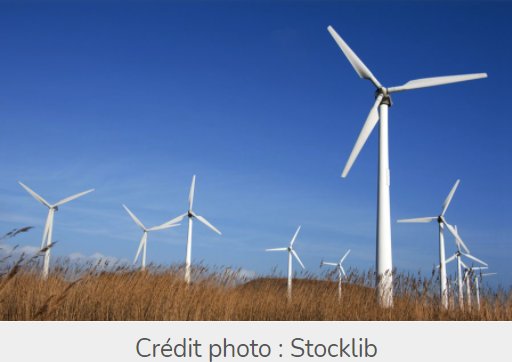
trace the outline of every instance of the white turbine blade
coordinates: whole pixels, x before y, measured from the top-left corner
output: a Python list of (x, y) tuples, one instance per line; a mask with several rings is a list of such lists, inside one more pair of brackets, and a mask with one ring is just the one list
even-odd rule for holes
[(486, 266), (482, 267), (471, 267), (471, 270), (486, 270), (489, 268)]
[(19, 184), (31, 195), (38, 201), (49, 208), (51, 208), (51, 205), (44, 199), (39, 195), (24, 184), (22, 182), (18, 181)]
[(175, 218), (170, 220), (165, 223), (167, 225), (172, 225), (176, 224), (180, 222), (187, 216), (188, 216), (188, 213), (185, 213)]
[(344, 276), (346, 277), (346, 273), (343, 267), (343, 266), (340, 265), (340, 269)]
[(497, 275), (497, 273), (493, 272), (495, 273), (485, 273), (481, 274), (482, 277), (485, 276)]
[(454, 255), (447, 259), (446, 258), (445, 264), (447, 264), (451, 262), (456, 259), (457, 255), (458, 254), (454, 254)]
[(295, 242), (299, 232), (301, 228), (301, 226), (298, 226), (298, 227), (292, 239), (291, 238), (290, 247), (293, 247), (293, 245)]
[(133, 262), (135, 264), (137, 261), (144, 245), (146, 243), (147, 237), (147, 232), (144, 232), (139, 245), (136, 255)]
[(347, 162), (344, 168), (341, 176), (344, 178), (347, 176), (352, 166), (361, 150), (366, 142), (372, 131), (375, 127), (379, 119), (378, 107), (382, 101), (383, 95), (379, 94), (368, 116), (358, 137), (354, 146)]
[(299, 263), (304, 270), (305, 268), (305, 267), (301, 260), (300, 259), (298, 255), (295, 251), (296, 250), (291, 250), (291, 252)]
[(441, 211), (441, 216), (444, 216), (452, 199), (455, 192), (460, 182), (460, 179), (458, 179), (455, 183), (446, 199), (445, 200), (443, 204), (442, 213)]
[(460, 261), (461, 265), (466, 269), (470, 269), (469, 268), (461, 259)]
[(337, 266), (339, 265), (337, 263), (327, 262), (322, 262), (322, 265)]
[(171, 224), (165, 223), (158, 226), (153, 227), (148, 229), (148, 231), (157, 231), (166, 229), (178, 226), (182, 224)]
[(474, 74), (458, 75), (435, 77), (418, 79), (409, 81), (401, 86), (392, 87), (388, 88), (388, 93), (393, 93), (403, 91), (436, 86), (467, 81), (479, 79), (483, 78), (487, 78), (487, 73), (476, 73)]
[(350, 249), (349, 249), (340, 260), (339, 264), (341, 265), (346, 258), (349, 254), (351, 251)]
[(457, 242), (462, 246), (464, 250), (468, 253), (470, 252), (466, 245), (460, 237), (457, 231), (449, 224), (443, 218), (443, 222), (446, 226), (450, 232), (456, 239)]
[(289, 249), (287, 248), (274, 248), (270, 249), (266, 249), (264, 250), (268, 252), (271, 251), (286, 251)]
[(331, 35), (334, 39), (359, 76), (362, 78), (370, 80), (377, 88), (381, 88), (382, 86), (376, 78), (360, 59), (352, 50), (347, 44), (332, 27), (333, 26), (328, 26), (328, 30)]
[(420, 218), (404, 219), (400, 219), (396, 221), (399, 223), (428, 223), (438, 219), (436, 218), (438, 217), (422, 217)]
[(477, 258), (470, 254), (461, 252), (461, 254), (470, 259), (479, 263), (480, 264), (487, 266), (489, 265), (485, 262)]
[(146, 228), (138, 218), (129, 210), (127, 206), (123, 204), (124, 209), (126, 210), (131, 217), (134, 222), (140, 227), (144, 230), (146, 230)]
[(60, 206), (66, 203), (83, 196), (94, 191), (94, 189), (90, 189), (90, 190), (85, 191), (68, 197), (61, 200), (57, 202), (54, 206)]
[(196, 175), (193, 175), (191, 186), (189, 194), (189, 210), (192, 210), (194, 197), (195, 189), (195, 183)]
[(199, 215), (195, 214), (193, 214), (195, 218), (196, 218), (200, 221), (205, 225), (215, 232), (220, 235), (222, 235), (220, 231), (216, 228), (203, 217)]

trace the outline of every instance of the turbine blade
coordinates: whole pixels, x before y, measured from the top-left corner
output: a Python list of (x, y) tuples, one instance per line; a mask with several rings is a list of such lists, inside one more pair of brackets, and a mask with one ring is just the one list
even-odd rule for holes
[(295, 251), (296, 250), (291, 250), (291, 252), (296, 259), (304, 270), (305, 268), (305, 267), (301, 260), (300, 259), (298, 255)]
[(457, 231), (457, 230), (454, 229), (454, 227), (447, 223), (445, 219), (443, 217), (443, 222), (446, 226), (450, 232), (455, 238), (456, 240), (463, 248), (467, 253), (471, 253), (470, 252), (466, 245), (460, 237)]
[(52, 210), (50, 209), (48, 213), (47, 219), (45, 225), (41, 246), (41, 249), (45, 248), (46, 245), (45, 244), (47, 240), (48, 235), (50, 226)]
[(442, 213), (441, 211), (441, 216), (444, 216), (450, 204), (456, 190), (460, 182), (460, 179), (458, 179), (455, 183), (446, 199), (445, 200), (443, 204)]
[(139, 245), (136, 255), (133, 262), (135, 264), (137, 261), (142, 250), (143, 246), (146, 242), (147, 238), (147, 232), (144, 232)]
[(216, 228), (203, 217), (199, 215), (195, 214), (194, 213), (194, 217), (198, 219), (200, 221), (205, 225), (215, 232), (220, 235), (222, 235), (220, 231)]
[(167, 224), (171, 225), (176, 224), (180, 222), (187, 216), (188, 216), (188, 213), (185, 213), (177, 217), (166, 222), (165, 224)]
[(460, 260), (461, 265), (466, 269), (470, 269), (469, 268), (463, 261), (464, 260)]
[(295, 242), (299, 232), (301, 228), (301, 226), (298, 226), (298, 227), (292, 239), (291, 238), (290, 247), (294, 247), (293, 246)]
[(340, 269), (344, 276), (346, 277), (346, 273), (343, 267), (343, 266), (340, 265)]
[(321, 265), (337, 266), (339, 265), (337, 263), (329, 262), (322, 262)]
[(349, 254), (351, 252), (350, 248), (344, 255), (341, 259), (339, 263), (341, 265), (346, 258)]
[(393, 93), (403, 91), (436, 86), (467, 81), (479, 79), (483, 78), (487, 78), (487, 73), (476, 73), (474, 74), (458, 75), (435, 77), (418, 79), (409, 81), (401, 86), (392, 87), (388, 88), (388, 93)]
[(153, 227), (148, 229), (148, 231), (157, 231), (166, 229), (176, 227), (182, 224), (171, 224), (165, 223), (158, 226)]
[(455, 254), (453, 255), (445, 261), (445, 264), (447, 264), (451, 262), (456, 259), (457, 255), (458, 254)]
[(472, 255), (467, 253), (461, 252), (461, 254), (470, 259), (479, 263), (480, 264), (487, 266), (489, 265), (485, 262), (477, 258)]
[(44, 199), (39, 195), (24, 184), (22, 182), (18, 181), (19, 184), (31, 195), (38, 201), (49, 208), (51, 208), (51, 205)]
[(83, 196), (94, 191), (94, 189), (90, 189), (90, 190), (85, 191), (68, 197), (61, 200), (57, 202), (54, 206), (60, 206), (66, 203)]
[(433, 221), (437, 219), (437, 217), (420, 217), (422, 218), (403, 219), (400, 219), (396, 221), (399, 223), (428, 223)]
[(195, 185), (196, 175), (193, 175), (191, 186), (189, 194), (189, 211), (192, 210), (194, 197), (195, 189)]
[(138, 218), (129, 210), (127, 206), (123, 204), (124, 209), (126, 210), (134, 222), (140, 227), (144, 230), (146, 230), (146, 228)]
[(286, 251), (289, 249), (287, 248), (274, 248), (270, 249), (265, 249), (265, 251)]
[(332, 26), (328, 26), (328, 30), (331, 35), (334, 39), (361, 79), (362, 78), (367, 79), (371, 81), (377, 88), (381, 88), (382, 86), (376, 78), (361, 60), (353, 51), (334, 29)]
[(357, 157), (367, 140), (372, 131), (375, 127), (379, 119), (378, 107), (382, 101), (383, 95), (379, 94), (368, 116), (358, 137), (354, 146), (347, 162), (342, 173), (342, 177), (345, 178), (348, 174), (351, 168)]
[(482, 277), (487, 276), (497, 275), (497, 273), (493, 272), (495, 273), (485, 273), (481, 274)]

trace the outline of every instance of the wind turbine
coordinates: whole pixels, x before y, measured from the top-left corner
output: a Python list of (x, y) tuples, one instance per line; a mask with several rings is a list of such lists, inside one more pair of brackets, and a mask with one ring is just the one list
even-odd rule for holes
[(479, 275), (475, 275), (474, 280), (475, 284), (476, 294), (477, 307), (480, 312), (481, 305), (480, 302), (480, 294), (479, 279), (484, 277), (489, 276), (495, 275), (498, 273), (484, 273)]
[(69, 202), (87, 194), (95, 190), (91, 189), (65, 198), (61, 200), (54, 204), (49, 203), (39, 195), (23, 183), (19, 181), (17, 182), (32, 196), (38, 201), (48, 208), (49, 210), (45, 225), (41, 246), (41, 251), (44, 251), (43, 275), (42, 275), (45, 280), (48, 277), (49, 271), (50, 253), (52, 245), (53, 225), (54, 219), (54, 215), (59, 209), (59, 207)]
[(444, 216), (448, 208), (460, 182), (459, 178), (455, 183), (442, 206), (441, 212), (438, 216), (432, 217), (425, 217), (409, 219), (402, 219), (398, 220), (398, 223), (428, 223), (433, 221), (437, 221), (439, 226), (439, 243), (440, 277), (440, 289), (441, 303), (444, 308), (448, 308), (447, 281), (445, 259), (444, 227), (446, 226), (450, 232), (454, 235), (457, 241), (457, 245), (461, 244), (468, 254), (469, 250), (464, 243), (458, 236), (453, 228), (446, 221)]
[(445, 261), (446, 265), (456, 259), (457, 261), (457, 275), (458, 297), (458, 301), (460, 309), (463, 309), (463, 276), (462, 267), (468, 268), (462, 260), (462, 256), (463, 256), (484, 266), (488, 266), (488, 264), (470, 254), (468, 249), (465, 246), (466, 253), (461, 251), (461, 246), (465, 245), (459, 235), (457, 227), (446, 224), (449, 228), (453, 229), (456, 243), (457, 247), (457, 251), (449, 258)]
[(472, 307), (472, 299), (471, 282), (471, 278), (474, 274), (475, 271), (488, 269), (488, 267), (473, 267), (475, 266), (468, 267), (466, 264), (461, 261), (462, 266), (465, 268), (463, 274), (463, 282), (465, 283), (466, 291), (466, 296), (468, 308), (470, 311)]
[(391, 221), (390, 210), (390, 179), (388, 145), (388, 108), (392, 105), (390, 95), (398, 92), (478, 79), (487, 77), (486, 73), (425, 78), (410, 81), (402, 85), (388, 88), (384, 87), (360, 59), (330, 25), (328, 30), (360, 78), (370, 80), (376, 88), (376, 98), (342, 173), (342, 177), (346, 177), (358, 155), (380, 118), (378, 177), (377, 230), (377, 245), (376, 260), (378, 300), (381, 306), (388, 307), (393, 306), (392, 265)]
[(351, 250), (349, 249), (340, 260), (338, 263), (328, 262), (321, 261), (321, 266), (325, 265), (334, 266), (337, 268), (338, 272), (338, 298), (340, 301), (341, 297), (341, 294), (342, 278), (347, 276), (346, 275), (345, 271), (342, 265), (343, 262), (346, 258), (350, 252)]
[(302, 226), (299, 226), (290, 242), (289, 246), (287, 247), (280, 248), (266, 249), (266, 251), (288, 251), (288, 281), (287, 285), (288, 299), (291, 300), (292, 286), (292, 275), (293, 277), (292, 268), (292, 255), (294, 256), (303, 269), (306, 269), (295, 250), (292, 248), (295, 242), (299, 232)]
[(188, 227), (187, 246), (186, 250), (185, 273), (185, 280), (188, 285), (191, 280), (191, 264), (192, 242), (193, 220), (196, 219), (221, 236), (221, 232), (203, 217), (197, 214), (193, 210), (193, 206), (195, 187), (195, 180), (197, 176), (193, 175), (191, 186), (189, 194), (189, 206), (187, 212), (167, 222), (162, 225), (167, 225), (179, 223), (186, 217), (188, 218)]
[(142, 250), (142, 257), (141, 270), (144, 271), (146, 266), (146, 248), (147, 244), (148, 232), (162, 230), (178, 226), (181, 224), (169, 224), (165, 223), (161, 225), (149, 228), (145, 227), (143, 223), (129, 210), (127, 206), (123, 204), (122, 205), (127, 212), (135, 223), (143, 230), (143, 234), (140, 243), (135, 257), (133, 263), (135, 264)]

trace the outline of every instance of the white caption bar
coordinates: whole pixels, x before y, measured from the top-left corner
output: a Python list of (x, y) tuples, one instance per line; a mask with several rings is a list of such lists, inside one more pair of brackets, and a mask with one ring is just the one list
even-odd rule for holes
[(340, 361), (355, 360), (400, 362), (443, 361), (510, 361), (510, 337), (512, 333), (512, 322), (0, 322), (0, 356), (2, 361), (73, 361), (77, 362), (106, 361), (205, 361), (311, 361), (315, 360)]

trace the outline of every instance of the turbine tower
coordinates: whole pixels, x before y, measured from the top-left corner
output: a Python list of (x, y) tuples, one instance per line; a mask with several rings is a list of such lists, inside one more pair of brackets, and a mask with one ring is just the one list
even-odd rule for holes
[(167, 223), (157, 226), (149, 228), (145, 227), (143, 223), (129, 210), (127, 206), (123, 204), (122, 205), (127, 212), (135, 223), (143, 230), (143, 234), (135, 257), (133, 263), (135, 264), (137, 261), (142, 250), (141, 270), (144, 271), (146, 266), (146, 255), (148, 232), (162, 230), (178, 226), (181, 224), (167, 224)]
[(341, 300), (341, 294), (342, 278), (347, 276), (346, 275), (345, 271), (342, 265), (343, 262), (346, 258), (350, 252), (350, 248), (340, 260), (338, 263), (328, 262), (321, 261), (321, 266), (325, 265), (334, 266), (337, 268), (338, 272), (338, 299)]
[(43, 271), (42, 275), (45, 280), (48, 276), (49, 272), (50, 254), (52, 245), (53, 227), (54, 218), (55, 212), (59, 211), (59, 207), (69, 202), (87, 194), (95, 190), (91, 189), (65, 198), (52, 205), (31, 189), (20, 181), (18, 182), (28, 193), (45, 206), (49, 209), (43, 233), (43, 236), (41, 246), (41, 251), (44, 251), (44, 256)]
[(188, 219), (188, 231), (186, 252), (185, 269), (185, 280), (187, 284), (190, 284), (191, 278), (191, 262), (192, 246), (192, 242), (193, 220), (196, 219), (221, 236), (221, 232), (203, 217), (197, 214), (193, 210), (193, 205), (195, 189), (195, 180), (197, 176), (193, 175), (191, 186), (189, 194), (189, 206), (187, 212), (169, 221), (162, 225), (170, 225), (178, 223), (182, 221), (186, 216)]
[(485, 270), (489, 268), (487, 267), (473, 267), (475, 266), (468, 267), (465, 263), (461, 262), (461, 263), (465, 269), (464, 268), (463, 277), (463, 282), (465, 283), (466, 293), (467, 305), (469, 310), (471, 310), (472, 306), (472, 293), (471, 286), (472, 278), (476, 271)]
[(293, 248), (295, 242), (299, 232), (302, 226), (299, 226), (290, 242), (288, 247), (268, 249), (264, 251), (288, 251), (288, 272), (287, 293), (288, 299), (291, 300), (292, 292), (292, 278), (293, 274), (292, 269), (292, 254), (304, 270), (306, 268)]
[(388, 145), (388, 108), (392, 105), (390, 95), (398, 92), (478, 79), (487, 77), (486, 73), (425, 78), (410, 81), (402, 85), (388, 88), (384, 87), (360, 59), (330, 25), (328, 30), (360, 78), (370, 80), (376, 88), (376, 99), (356, 142), (342, 173), (342, 177), (346, 177), (358, 155), (380, 118), (379, 145), (378, 180), (377, 224), (376, 251), (377, 290), (379, 304), (384, 307), (393, 307), (392, 264), (391, 220), (390, 211), (390, 179)]
[(444, 216), (448, 208), (461, 180), (457, 180), (449, 193), (442, 206), (441, 213), (435, 217), (425, 217), (409, 219), (402, 219), (398, 220), (398, 223), (428, 223), (433, 221), (437, 221), (439, 226), (439, 248), (440, 282), (440, 289), (441, 303), (444, 309), (448, 309), (448, 304), (447, 277), (446, 275), (445, 250), (444, 231), (445, 225), (457, 240), (457, 246), (459, 242), (468, 254), (469, 252), (466, 246), (458, 236), (453, 228), (446, 221)]

